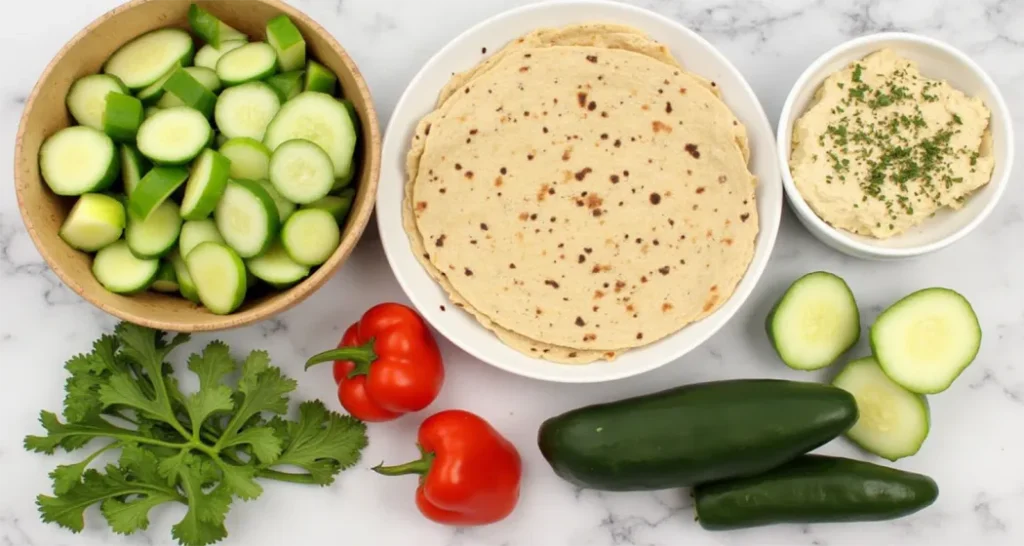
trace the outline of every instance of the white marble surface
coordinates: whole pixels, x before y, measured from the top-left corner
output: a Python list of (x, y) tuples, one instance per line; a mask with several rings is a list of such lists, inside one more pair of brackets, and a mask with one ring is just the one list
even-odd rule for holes
[[(1018, 177), (991, 218), (968, 239), (934, 255), (902, 263), (871, 263), (844, 257), (816, 242), (786, 213), (776, 250), (760, 286), (732, 322), (699, 350), (655, 372), (609, 385), (565, 386), (526, 380), (491, 368), (442, 343), (450, 378), (432, 410), (459, 406), (485, 416), (520, 447), (526, 468), (521, 503), (510, 519), (481, 529), (452, 529), (422, 519), (413, 505), (414, 478), (384, 479), (367, 470), (376, 462), (412, 459), (414, 431), (423, 415), (372, 427), (363, 462), (328, 489), (272, 483), (259, 500), (235, 504), (228, 517), (229, 545), (480, 546), (617, 545), (828, 545), (897, 544), (920, 545), (1024, 545), (1024, 288), (1020, 273), (1024, 268), (1024, 190)], [(862, 303), (865, 324), (896, 297), (925, 286), (945, 285), (966, 293), (978, 311), (986, 335), (979, 358), (948, 391), (931, 399), (933, 431), (919, 454), (895, 465), (934, 476), (942, 490), (937, 504), (919, 514), (890, 523), (772, 527), (733, 533), (706, 533), (695, 524), (688, 495), (679, 491), (610, 494), (575, 490), (552, 474), (535, 446), (536, 428), (544, 418), (577, 406), (701, 380), (747, 377), (822, 378), (788, 370), (773, 357), (760, 325), (770, 302), (796, 275), (825, 268), (846, 277)], [(79, 536), (39, 521), (32, 499), (49, 489), (48, 470), (67, 458), (27, 454), (21, 447), (22, 436), (38, 431), (35, 419), (40, 408), (58, 409), (62, 396), (63, 362), (116, 322), (64, 288), (42, 262), (21, 224), (10, 182), (0, 187), (0, 412), (6, 424), (0, 436), (0, 545), (172, 544), (169, 527), (182, 514), (176, 509), (158, 509), (148, 532), (127, 538), (111, 534), (94, 508), (87, 513), (87, 530)], [(725, 53), (747, 77), (773, 120), (798, 73), (821, 52), (848, 38), (879, 30), (907, 30), (947, 40), (976, 59), (1005, 91), (1019, 134), (1024, 135), (1024, 2), (1017, 0), (758, 0), (636, 0), (639, 4), (677, 19), (702, 34)], [(360, 66), (374, 92), (383, 124), (406, 83), (435, 50), (473, 23), (528, 0), (294, 0), (338, 37)], [(329, 284), (308, 301), (275, 320), (218, 335), (239, 349), (263, 347), (291, 374), (302, 379), (297, 396), (336, 402), (326, 369), (304, 375), (299, 364), (310, 353), (331, 345), (368, 305), (387, 300), (406, 300), (388, 270), (375, 230), (371, 227), (350, 261)], [(6, 24), (0, 35), (0, 150), (0, 172), (9, 173), (16, 126), (26, 97), (45, 64), (78, 29), (116, 4), (118, 0), (36, 0), (5, 3)], [(822, 451), (865, 457), (841, 439)], [(189, 349), (214, 337), (199, 335)]]

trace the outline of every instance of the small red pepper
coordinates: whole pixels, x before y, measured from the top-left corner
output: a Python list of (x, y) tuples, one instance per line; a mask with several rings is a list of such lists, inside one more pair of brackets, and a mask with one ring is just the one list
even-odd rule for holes
[(378, 466), (373, 469), (383, 475), (419, 474), (421, 478), (416, 494), (416, 502), (419, 509), (426, 517), (438, 523), (461, 526), (482, 525), (502, 520), (512, 512), (518, 501), (522, 471), (520, 457), (514, 446), (479, 416), (462, 410), (445, 410), (430, 417), (421, 424), (418, 434), (418, 445), (422, 455), (421, 459), (397, 466)]
[(407, 413), (425, 409), (437, 396), (444, 381), (444, 367), (438, 347), (429, 329), (421, 317), (409, 307), (395, 303), (383, 303), (370, 308), (360, 319), (346, 330), (338, 347), (314, 356), (307, 361), (306, 368), (321, 362), (334, 361), (333, 372), (341, 405), (353, 416), (365, 421), (388, 421)]

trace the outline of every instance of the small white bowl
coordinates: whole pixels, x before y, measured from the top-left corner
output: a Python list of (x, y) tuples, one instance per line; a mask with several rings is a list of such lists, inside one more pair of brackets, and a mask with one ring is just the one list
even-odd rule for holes
[[(837, 46), (817, 59), (798, 79), (784, 104), (777, 130), (778, 158), (788, 201), (798, 218), (813, 235), (830, 247), (852, 256), (869, 259), (890, 260), (917, 256), (944, 248), (962, 238), (974, 229), (989, 215), (1004, 192), (1012, 167), (1014, 153), (1013, 132), (1011, 118), (1001, 93), (987, 74), (962, 52), (938, 40), (905, 33), (882, 33), (862, 37)], [(890, 48), (899, 55), (916, 62), (922, 74), (933, 79), (943, 79), (969, 96), (980, 97), (991, 111), (990, 129), (992, 134), (995, 165), (990, 183), (969, 196), (964, 207), (957, 211), (942, 209), (934, 217), (903, 233), (884, 240), (854, 234), (832, 227), (816, 215), (797, 190), (789, 168), (792, 125), (806, 110), (816, 92), (826, 77), (853, 62), (883, 48)]]
[[(730, 320), (752, 291), (767, 264), (778, 230), (783, 200), (772, 128), (758, 99), (737, 69), (707, 41), (675, 21), (640, 8), (618, 3), (590, 0), (566, 0), (528, 5), (502, 13), (465, 31), (432, 57), (410, 83), (397, 104), (386, 132), (382, 154), (382, 174), (378, 191), (377, 218), (383, 246), (395, 276), (414, 305), (441, 334), (478, 359), (515, 374), (554, 382), (587, 383), (621, 379), (660, 367), (696, 348)], [(611, 362), (600, 361), (585, 365), (563, 365), (531, 357), (509, 348), (468, 314), (451, 305), (447, 295), (427, 273), (412, 252), (402, 221), (402, 207), (405, 157), (417, 122), (432, 110), (439, 92), (453, 73), (469, 69), (483, 60), (482, 47), (491, 54), (512, 40), (535, 29), (594, 21), (619, 23), (637, 27), (670, 48), (673, 54), (684, 61), (687, 69), (717, 83), (724, 101), (747, 127), (751, 149), (750, 171), (758, 177), (757, 199), (759, 227), (754, 256), (745, 275), (728, 301), (712, 314), (651, 345), (626, 352)]]

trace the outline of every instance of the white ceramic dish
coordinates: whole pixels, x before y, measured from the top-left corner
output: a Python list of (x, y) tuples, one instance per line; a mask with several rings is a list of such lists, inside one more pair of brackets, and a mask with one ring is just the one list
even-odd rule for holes
[[(1014, 150), (1012, 122), (1004, 100), (999, 90), (983, 70), (962, 52), (940, 41), (907, 33), (883, 33), (863, 37), (844, 43), (821, 56), (800, 76), (784, 104), (777, 130), (778, 158), (788, 201), (799, 219), (815, 237), (835, 249), (855, 257), (885, 260), (905, 258), (936, 251), (961, 239), (978, 226), (990, 213), (1003, 193), (1012, 168)], [(793, 123), (804, 113), (818, 88), (826, 77), (854, 61), (883, 48), (891, 48), (899, 55), (918, 63), (921, 73), (931, 78), (947, 80), (952, 86), (971, 96), (980, 97), (991, 111), (990, 129), (992, 133), (995, 164), (991, 182), (969, 197), (966, 205), (958, 211), (944, 209), (931, 218), (905, 233), (883, 240), (849, 233), (830, 226), (816, 215), (797, 190), (789, 169), (790, 146)]]
[[(572, 0), (524, 6), (493, 17), (467, 30), (430, 59), (408, 86), (397, 105), (386, 132), (377, 207), (378, 224), (388, 260), (403, 289), (425, 318), (443, 335), (475, 357), (512, 373), (548, 381), (581, 383), (614, 380), (652, 370), (685, 355), (721, 328), (747, 299), (764, 270), (775, 241), (781, 214), (782, 192), (771, 126), (755, 94), (734, 66), (704, 39), (676, 22), (643, 9), (616, 3), (587, 0)], [(760, 231), (753, 260), (732, 297), (712, 315), (648, 346), (627, 352), (615, 360), (584, 365), (562, 365), (526, 356), (506, 346), (468, 314), (452, 306), (445, 292), (434, 282), (414, 256), (401, 222), (405, 158), (416, 123), (433, 109), (438, 93), (453, 73), (468, 69), (483, 60), (482, 47), (492, 54), (508, 42), (539, 27), (558, 26), (592, 21), (611, 22), (635, 26), (668, 46), (688, 70), (717, 82), (726, 103), (747, 127), (752, 151), (750, 169), (760, 180), (757, 196)]]

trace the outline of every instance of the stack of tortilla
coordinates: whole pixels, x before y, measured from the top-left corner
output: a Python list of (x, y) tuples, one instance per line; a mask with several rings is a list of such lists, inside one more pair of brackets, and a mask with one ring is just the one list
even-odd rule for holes
[(686, 72), (665, 47), (630, 26), (591, 24), (535, 31), (516, 40), (474, 68), (454, 76), (441, 93), (436, 110), (420, 121), (408, 155), (403, 220), (415, 254), (454, 302), (516, 350), (555, 362), (582, 363), (612, 359), (625, 350), (650, 344), (711, 313), (728, 300), (752, 259), (758, 226), (754, 177), (747, 168), (749, 152), (745, 128), (718, 96), (716, 84)]

